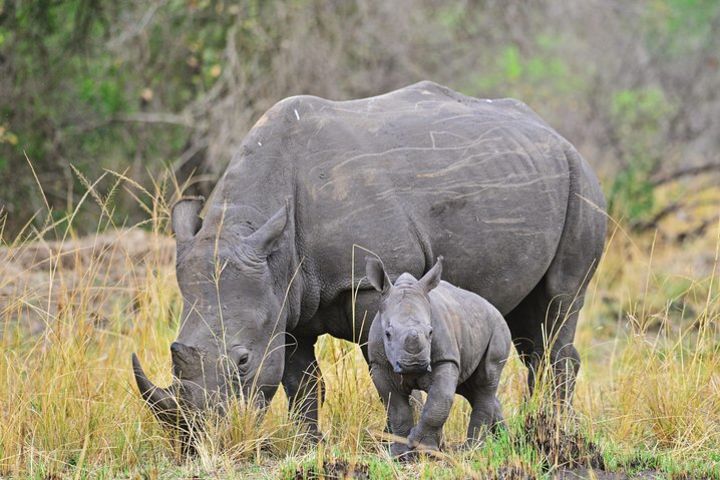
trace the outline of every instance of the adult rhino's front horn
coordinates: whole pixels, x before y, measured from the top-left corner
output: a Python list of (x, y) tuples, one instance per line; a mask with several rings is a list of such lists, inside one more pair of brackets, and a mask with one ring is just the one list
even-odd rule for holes
[(133, 370), (136, 382), (139, 390), (142, 397), (147, 403), (157, 418), (162, 422), (168, 425), (177, 427), (181, 419), (179, 406), (175, 397), (169, 389), (155, 386), (147, 377), (142, 368), (136, 355), (133, 352), (132, 357)]

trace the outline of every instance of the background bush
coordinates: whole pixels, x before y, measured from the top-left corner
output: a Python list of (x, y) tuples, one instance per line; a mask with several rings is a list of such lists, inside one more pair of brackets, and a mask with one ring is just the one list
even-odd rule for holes
[[(375, 95), (425, 78), (436, 81), (477, 97), (514, 96), (526, 102), (577, 146), (602, 175), (613, 213), (638, 229), (655, 226), (664, 215), (679, 211), (678, 195), (657, 203), (657, 188), (687, 175), (717, 171), (720, 136), (720, 3), (712, 0), (644, 0), (636, 2), (606, 2), (465, 0), (453, 2), (434, 0), (363, 0), (356, 2), (324, 0), (260, 1), (165, 0), (112, 2), (100, 0), (0, 0), (0, 207), (6, 217), (5, 234), (14, 234), (45, 206), (27, 160), (31, 162), (57, 219), (73, 209), (87, 181), (98, 178), (105, 169), (121, 172), (147, 186), (152, 178), (174, 172), (182, 182), (194, 174), (191, 189), (207, 193), (254, 121), (275, 102), (289, 95), (305, 93), (340, 99)], [(121, 191), (113, 203), (116, 222), (135, 221), (145, 215), (127, 192)], [(80, 229), (95, 229), (97, 213), (87, 208), (74, 225)], [(106, 192), (113, 183), (99, 184)]]

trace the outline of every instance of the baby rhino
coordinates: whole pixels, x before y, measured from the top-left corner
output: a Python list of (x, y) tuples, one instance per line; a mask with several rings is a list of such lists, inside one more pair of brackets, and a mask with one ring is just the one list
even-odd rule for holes
[[(479, 296), (441, 280), (442, 258), (419, 281), (408, 273), (402, 274), (393, 285), (379, 259), (368, 257), (366, 261), (366, 275), (373, 287), (381, 293), (379, 308), (370, 329), (368, 348), (373, 381), (388, 411), (390, 429), (394, 435), (407, 438), (407, 444), (395, 442), (391, 445), (391, 453), (396, 456), (404, 455), (421, 444), (424, 448), (439, 449), (443, 427), (457, 392), (470, 402), (472, 409), (467, 435), (469, 444), (480, 439), (486, 427), (491, 430), (504, 422), (496, 394), (502, 370), (507, 360), (511, 343), (510, 332), (501, 314), (488, 302)], [(418, 423), (414, 426), (409, 397), (413, 389), (425, 390), (428, 395)]]

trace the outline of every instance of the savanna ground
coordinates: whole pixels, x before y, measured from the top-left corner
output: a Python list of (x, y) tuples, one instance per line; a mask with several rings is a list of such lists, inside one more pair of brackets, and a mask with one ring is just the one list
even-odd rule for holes
[[(27, 229), (16, 241), (5, 240), (0, 255), (0, 477), (37, 478), (315, 478), (322, 475), (332, 478), (555, 478), (720, 478), (720, 282), (719, 274), (720, 224), (680, 243), (665, 234), (629, 235), (620, 222), (611, 219), (605, 256), (591, 285), (576, 337), (583, 363), (577, 386), (574, 416), (556, 419), (542, 405), (543, 392), (526, 400), (525, 371), (514, 352), (499, 389), (509, 429), (472, 450), (453, 449), (463, 440), (468, 416), (468, 406), (458, 397), (445, 429), (447, 448), (438, 456), (423, 456), (417, 463), (401, 464), (390, 459), (383, 438), (385, 415), (357, 346), (325, 336), (316, 345), (328, 393), (319, 419), (326, 438), (316, 447), (308, 447), (288, 413), (285, 396), (280, 392), (262, 420), (235, 401), (227, 418), (214, 422), (194, 459), (183, 459), (176, 441), (160, 427), (136, 391), (130, 365), (131, 352), (138, 352), (151, 378), (162, 386), (170, 381), (169, 343), (175, 338), (182, 307), (174, 276), (174, 243), (166, 232), (168, 209), (163, 199), (164, 187), (136, 194), (146, 207), (148, 221), (130, 228), (114, 225), (109, 205), (112, 194), (102, 198), (90, 187), (77, 209), (89, 201), (103, 206), (96, 236), (75, 238), (71, 218), (45, 222), (45, 230)], [(674, 216), (665, 229), (683, 227)], [(718, 194), (716, 189), (704, 192), (708, 198)]]

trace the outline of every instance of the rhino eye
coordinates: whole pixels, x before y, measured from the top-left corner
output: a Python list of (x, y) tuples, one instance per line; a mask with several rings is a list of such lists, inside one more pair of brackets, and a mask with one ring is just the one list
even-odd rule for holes
[(243, 366), (248, 363), (249, 357), (249, 353), (244, 353), (240, 355), (237, 362), (238, 364), (238, 366)]
[(387, 339), (390, 339), (391, 337), (391, 333), (389, 329), (386, 329), (385, 331), (385, 335)]
[(231, 349), (231, 357), (232, 359), (240, 370), (246, 369), (249, 365), (249, 360), (250, 354), (249, 350), (240, 346), (236, 346)]
[(434, 329), (430, 328), (428, 334), (430, 336), (432, 336), (433, 332), (433, 330)]

